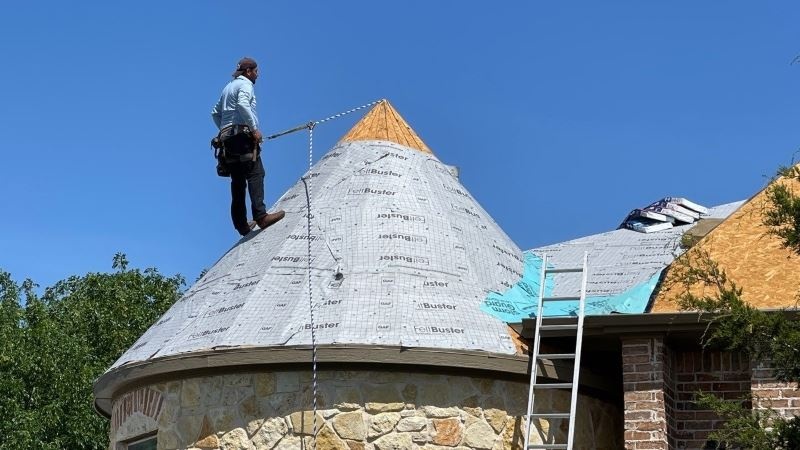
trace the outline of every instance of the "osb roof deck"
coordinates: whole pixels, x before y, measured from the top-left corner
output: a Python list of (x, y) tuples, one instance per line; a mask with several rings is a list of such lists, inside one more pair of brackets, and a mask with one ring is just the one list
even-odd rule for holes
[(433, 153), (430, 149), (388, 101), (384, 99), (374, 106), (339, 142), (346, 142), (370, 140), (381, 140), (393, 142), (426, 153)]
[[(769, 233), (769, 228), (764, 224), (765, 212), (768, 207), (767, 188), (757, 194), (696, 244), (673, 264), (673, 268), (681, 262), (696, 263), (700, 255), (706, 253), (725, 270), (727, 277), (742, 289), (744, 299), (750, 304), (760, 309), (792, 308), (797, 306), (800, 293), (800, 255), (784, 247), (780, 238)], [(678, 280), (674, 269), (668, 269), (660, 291), (655, 298), (651, 312), (670, 312), (679, 310), (675, 301), (685, 289), (685, 285)], [(781, 177), (775, 181), (789, 187), (796, 195), (800, 195), (800, 181)], [(691, 286), (691, 292), (696, 295), (714, 295), (713, 288), (699, 285)]]

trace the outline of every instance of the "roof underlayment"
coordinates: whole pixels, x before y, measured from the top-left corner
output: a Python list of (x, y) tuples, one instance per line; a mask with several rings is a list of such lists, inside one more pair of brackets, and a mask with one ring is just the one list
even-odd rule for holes
[[(682, 258), (695, 261), (698, 255), (704, 252), (724, 270), (729, 280), (742, 289), (742, 298), (750, 304), (761, 309), (795, 308), (800, 297), (800, 255), (784, 247), (780, 238), (769, 233), (769, 229), (764, 223), (764, 212), (769, 209), (766, 188), (749, 200), (739, 209), (694, 245)], [(669, 312), (679, 310), (674, 300), (684, 288), (683, 283), (675, 283), (674, 272), (668, 271), (661, 289), (654, 299), (652, 312)], [(783, 184), (796, 194), (800, 191), (800, 180), (782, 177), (772, 182)], [(702, 285), (693, 286), (692, 292), (697, 295), (709, 294), (714, 295), (715, 291), (705, 291)]]
[[(558, 268), (577, 267), (581, 265), (584, 252), (588, 252), (588, 265), (586, 315), (600, 315), (616, 313), (641, 313), (645, 311), (663, 270), (683, 252), (680, 243), (684, 233), (707, 222), (714, 223), (728, 216), (744, 202), (736, 202), (711, 208), (702, 221), (647, 234), (624, 228), (538, 248), (525, 252), (526, 263), (523, 278), (516, 284), (518, 288), (492, 296), (492, 307), (497, 308), (498, 316), (509, 322), (519, 322), (535, 313), (539, 295), (541, 256), (546, 253), (548, 258), (548, 266)], [(546, 281), (545, 291), (548, 296), (571, 296), (580, 292), (580, 274), (561, 274), (555, 277), (549, 275)], [(577, 302), (553, 302), (545, 305), (544, 316), (576, 315)]]
[[(286, 217), (266, 231), (252, 233), (231, 248), (195, 285), (114, 364), (110, 371), (132, 363), (231, 348), (280, 348), (310, 345), (313, 325), (318, 346), (347, 344), (434, 348), (512, 354), (515, 350), (505, 323), (480, 309), (490, 291), (503, 292), (519, 280), (523, 269), (523, 254), (459, 182), (448, 166), (440, 162), (387, 102), (381, 102), (303, 177), (308, 179), (312, 214), (311, 249), (311, 289), (314, 305), (312, 326), (309, 309), (307, 206), (305, 186), (301, 179), (279, 199), (275, 207), (286, 211)], [(374, 138), (388, 135), (392, 141)]]

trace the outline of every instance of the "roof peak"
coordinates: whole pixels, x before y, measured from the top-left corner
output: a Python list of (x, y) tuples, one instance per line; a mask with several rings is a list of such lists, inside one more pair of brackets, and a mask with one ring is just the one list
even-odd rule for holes
[(430, 149), (404, 119), (386, 99), (382, 99), (357, 123), (342, 138), (339, 142), (347, 142), (369, 140), (382, 140), (389, 141), (426, 153), (433, 153)]

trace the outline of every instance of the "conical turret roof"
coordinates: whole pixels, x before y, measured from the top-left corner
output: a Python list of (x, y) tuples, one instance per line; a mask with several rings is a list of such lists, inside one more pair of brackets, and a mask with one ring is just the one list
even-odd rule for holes
[[(313, 326), (321, 360), (375, 362), (443, 365), (501, 370), (503, 363), (524, 374), (527, 360), (517, 357), (505, 322), (485, 312), (488, 295), (510, 289), (521, 277), (524, 255), (461, 184), (447, 165), (439, 161), (387, 101), (374, 107), (350, 132), (279, 199), (273, 209), (285, 209), (286, 218), (264, 231), (253, 232), (233, 246), (173, 307), (132, 346), (96, 384), (97, 404), (133, 377), (201, 367), (307, 361), (311, 342)], [(308, 197), (311, 209), (311, 233), (307, 232)], [(313, 324), (309, 299), (313, 305)]]
[(432, 154), (429, 148), (403, 118), (387, 100), (383, 99), (374, 107), (341, 139), (340, 143), (346, 142), (379, 140), (393, 142), (409, 148)]

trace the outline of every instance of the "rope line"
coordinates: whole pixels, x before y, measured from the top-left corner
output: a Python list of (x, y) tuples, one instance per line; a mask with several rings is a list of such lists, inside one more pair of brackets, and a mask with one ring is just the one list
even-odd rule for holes
[(340, 113), (336, 114), (314, 122), (316, 124), (320, 124), (343, 116), (360, 110), (377, 104), (383, 100), (377, 100), (357, 107)]
[(317, 422), (317, 403), (318, 399), (317, 390), (317, 353), (316, 336), (314, 320), (314, 309), (311, 270), (311, 224), (312, 212), (311, 208), (309, 180), (311, 171), (313, 164), (313, 122), (308, 126), (309, 134), (309, 150), (308, 161), (309, 169), (308, 176), (301, 178), (304, 183), (307, 203), (307, 253), (308, 275), (309, 307), (311, 331), (312, 351), (312, 409), (313, 421), (312, 448), (316, 450)]
[(314, 125), (326, 122), (346, 115), (380, 103), (383, 100), (377, 100), (340, 113), (318, 120), (309, 122), (265, 137), (264, 140), (270, 140), (305, 129), (311, 129)]
[(309, 132), (308, 175), (300, 178), (304, 184), (307, 204), (307, 258), (309, 305), (309, 314), (311, 330), (312, 358), (312, 409), (313, 419), (312, 449), (316, 449), (317, 423), (318, 387), (317, 364), (317, 348), (315, 327), (314, 320), (314, 307), (312, 286), (311, 265), (311, 257), (312, 253), (311, 242), (311, 225), (312, 213), (310, 195), (310, 177), (313, 166), (313, 133), (315, 125), (333, 120), (368, 107), (378, 104), (381, 100), (377, 100), (337, 114), (330, 116), (320, 120), (308, 122), (307, 124), (269, 136), (267, 139), (273, 139), (306, 128)]

